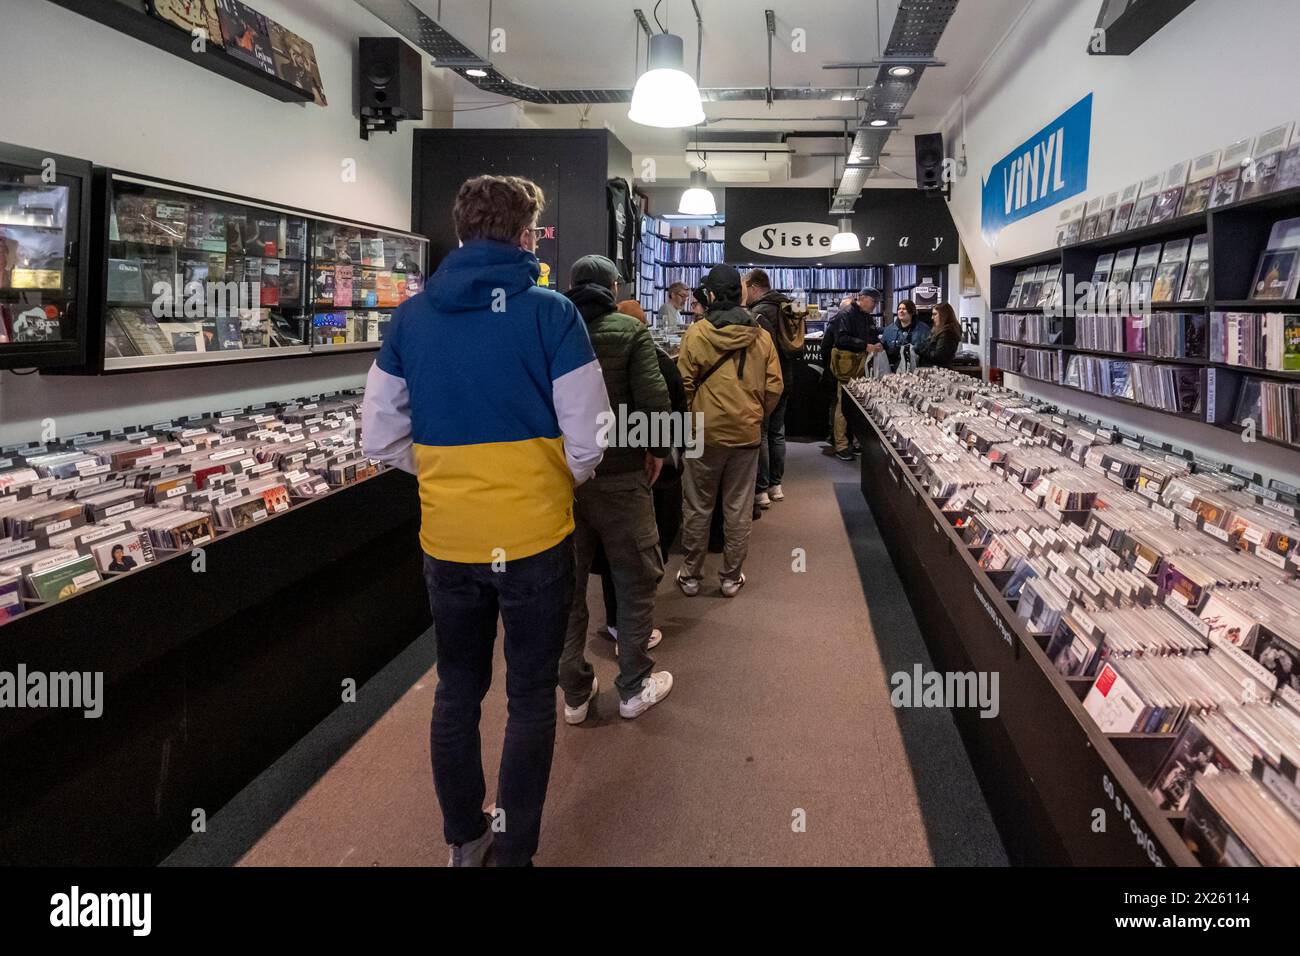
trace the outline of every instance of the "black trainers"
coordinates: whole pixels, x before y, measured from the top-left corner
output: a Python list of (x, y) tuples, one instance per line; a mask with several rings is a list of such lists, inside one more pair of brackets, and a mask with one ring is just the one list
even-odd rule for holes
[(855, 460), (855, 457), (851, 449), (845, 449), (837, 451), (836, 450), (835, 457), (842, 461), (851, 462)]

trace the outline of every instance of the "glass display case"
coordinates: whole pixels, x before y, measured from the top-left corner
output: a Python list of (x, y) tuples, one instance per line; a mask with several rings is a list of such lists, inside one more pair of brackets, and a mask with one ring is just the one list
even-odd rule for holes
[(105, 253), (102, 292), (102, 365), (90, 371), (114, 372), (181, 365), (223, 363), (305, 355), (343, 349), (378, 349), (394, 309), (421, 288), (427, 256), (427, 241), (415, 235), (335, 219), (255, 200), (107, 170), (102, 175)]
[(312, 319), (311, 342), (314, 349), (376, 347), (383, 341), (394, 309), (421, 290), (427, 259), (427, 241), (418, 236), (318, 218), (312, 222)]
[(37, 368), (78, 365), (84, 361), (84, 330), (88, 283), (85, 262), (90, 219), (91, 166), (88, 162), (0, 143), (0, 368)]

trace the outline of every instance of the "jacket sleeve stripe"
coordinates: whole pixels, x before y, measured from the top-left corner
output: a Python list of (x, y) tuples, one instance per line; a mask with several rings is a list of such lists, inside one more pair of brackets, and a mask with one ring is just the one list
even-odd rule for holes
[(406, 381), (383, 370), (376, 361), (368, 373), (362, 416), (362, 444), (366, 455), (410, 473), (416, 473), (412, 452), (411, 412), (409, 393)]
[(592, 476), (603, 457), (604, 450), (598, 440), (602, 423), (611, 413), (608, 397), (599, 363), (595, 359), (555, 379), (553, 383), (553, 401), (558, 422), (563, 436), (567, 462), (576, 486), (581, 484)]

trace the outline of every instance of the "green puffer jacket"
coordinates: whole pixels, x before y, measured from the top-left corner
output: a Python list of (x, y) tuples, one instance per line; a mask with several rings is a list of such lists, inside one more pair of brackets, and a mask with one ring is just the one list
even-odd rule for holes
[[(627, 417), (631, 412), (664, 413), (672, 411), (665, 381), (659, 369), (657, 352), (647, 326), (636, 318), (618, 312), (612, 291), (597, 285), (582, 285), (565, 293), (583, 315), (594, 351), (601, 367), (611, 408), (618, 419), (626, 421), (626, 436), (635, 439), (633, 431), (635, 420)], [(667, 447), (646, 447), (644, 440), (633, 447), (620, 447), (620, 441), (625, 429), (616, 421), (607, 431), (609, 443), (597, 472), (596, 477), (635, 471), (644, 467), (646, 450), (658, 457), (666, 457)], [(645, 440), (655, 437), (648, 419), (640, 429)]]

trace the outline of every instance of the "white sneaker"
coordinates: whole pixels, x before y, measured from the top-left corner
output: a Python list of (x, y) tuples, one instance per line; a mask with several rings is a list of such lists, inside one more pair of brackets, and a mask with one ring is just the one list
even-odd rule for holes
[(754, 499), (757, 506), (765, 510), (770, 508), (772, 502), (768, 492), (765, 491), (761, 492), (757, 492)]
[(769, 487), (769, 495), (772, 501), (779, 501), (784, 500), (785, 496), (783, 492), (782, 485), (778, 484)]
[(629, 700), (620, 702), (619, 711), (622, 718), (631, 719), (638, 716), (665, 698), (673, 687), (673, 677), (668, 671), (653, 672), (645, 681), (641, 692)]
[(492, 846), (493, 840), (493, 831), (490, 825), (483, 834), (475, 840), (461, 845), (454, 845), (449, 848), (449, 867), (482, 867), (486, 865), (486, 858)]
[(578, 725), (586, 720), (588, 713), (589, 705), (598, 692), (598, 679), (594, 675), (590, 693), (586, 701), (577, 707), (571, 707), (566, 703), (564, 709), (565, 722), (570, 725)]
[[(647, 650), (654, 648), (662, 641), (663, 636), (661, 630), (657, 628), (653, 628), (647, 646)], [(606, 629), (617, 645), (618, 635), (617, 628), (608, 625)]]
[(686, 596), (695, 596), (699, 593), (700, 583), (699, 578), (684, 578), (679, 570), (676, 575), (675, 579), (678, 586)]
[(721, 588), (722, 594), (726, 597), (731, 598), (736, 596), (745, 583), (745, 577), (742, 572), (738, 579), (732, 580), (725, 579), (721, 581)]

